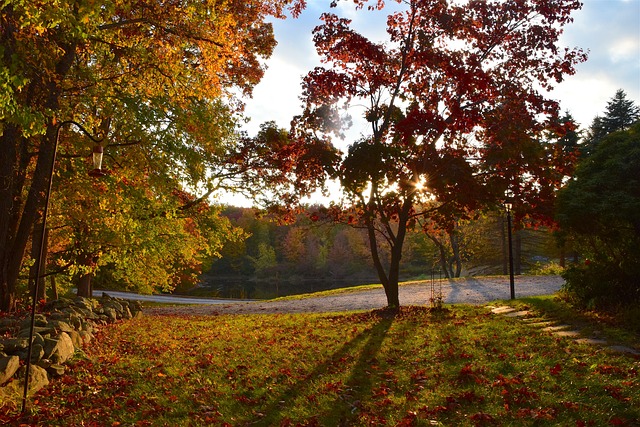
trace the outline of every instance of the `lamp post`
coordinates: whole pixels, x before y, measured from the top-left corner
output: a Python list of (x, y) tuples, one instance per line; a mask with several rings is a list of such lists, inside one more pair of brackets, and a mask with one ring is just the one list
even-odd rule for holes
[[(41, 273), (42, 257), (43, 259), (45, 237), (50, 196), (55, 168), (55, 164), (61, 129), (65, 126), (70, 125), (75, 125), (95, 144), (93, 150), (93, 168), (88, 174), (93, 177), (100, 177), (106, 174), (102, 169), (103, 148), (100, 144), (104, 138), (98, 139), (93, 136), (80, 124), (72, 120), (69, 120), (59, 123), (56, 130), (56, 134), (50, 168), (48, 187), (45, 195), (44, 208), (42, 216), (42, 227), (38, 257), (36, 261), (36, 270), (35, 281), (33, 287), (33, 294), (31, 312), (31, 319), (28, 346), (25, 377), (23, 389), (22, 414), (26, 409), (26, 404), (30, 374), (33, 343), (35, 324), (35, 319), (38, 291)], [(109, 122), (107, 122), (107, 131), (108, 127)]]
[(507, 219), (508, 241), (508, 249), (509, 267), (510, 289), (510, 298), (515, 300), (514, 277), (513, 259), (512, 242), (512, 234), (511, 213), (513, 204), (510, 198), (505, 201), (504, 206), (506, 211)]

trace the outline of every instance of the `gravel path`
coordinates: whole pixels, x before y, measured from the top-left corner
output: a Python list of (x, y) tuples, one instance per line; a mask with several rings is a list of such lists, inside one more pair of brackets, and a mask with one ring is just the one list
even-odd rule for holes
[[(294, 300), (247, 302), (198, 306), (151, 307), (144, 310), (146, 314), (167, 315), (195, 315), (292, 313), (327, 312), (337, 312), (357, 310), (369, 310), (382, 308), (387, 305), (384, 290), (380, 288), (353, 292), (330, 296), (316, 297)], [(441, 286), (444, 302), (452, 304), (459, 303), (480, 304), (499, 299), (506, 299), (510, 298), (509, 280), (508, 276), (495, 276), (494, 277), (468, 278), (449, 280), (443, 279), (433, 281), (434, 292), (438, 293)], [(517, 297), (553, 294), (560, 289), (564, 281), (560, 276), (516, 276), (515, 281), (515, 293)], [(402, 285), (399, 291), (400, 305), (429, 305), (432, 294), (432, 282), (428, 280)]]

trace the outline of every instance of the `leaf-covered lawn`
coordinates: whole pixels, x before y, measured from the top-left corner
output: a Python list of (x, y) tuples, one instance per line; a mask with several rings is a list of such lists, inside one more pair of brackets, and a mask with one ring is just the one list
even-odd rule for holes
[(397, 317), (381, 312), (330, 315), (260, 315), (204, 317), (148, 317), (103, 328), (86, 357), (76, 359), (67, 373), (31, 399), (29, 419), (15, 420), (15, 409), (4, 406), (0, 421), (41, 425), (98, 425), (102, 426), (153, 425), (361, 426), (563, 425), (572, 426), (634, 425), (640, 421), (639, 359), (562, 339), (518, 320), (489, 314), (487, 308), (457, 306), (437, 316), (422, 308), (404, 308)]

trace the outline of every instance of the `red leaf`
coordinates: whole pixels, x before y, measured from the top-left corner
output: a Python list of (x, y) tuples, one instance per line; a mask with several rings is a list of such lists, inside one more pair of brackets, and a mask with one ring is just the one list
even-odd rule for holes
[(623, 426), (628, 425), (628, 423), (625, 419), (617, 418), (619, 417), (615, 417), (609, 421), (609, 424), (615, 426)]

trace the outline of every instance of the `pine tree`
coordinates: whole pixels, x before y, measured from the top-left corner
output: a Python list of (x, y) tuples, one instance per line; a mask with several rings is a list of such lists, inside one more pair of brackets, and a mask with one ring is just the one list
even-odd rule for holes
[(640, 119), (640, 107), (631, 100), (627, 99), (627, 96), (623, 89), (618, 89), (613, 98), (608, 102), (604, 117), (597, 116), (594, 118), (585, 138), (583, 148), (583, 155), (589, 155), (600, 141), (606, 136), (614, 132), (628, 129), (632, 125)]
[(570, 112), (566, 111), (563, 116), (558, 119), (558, 123), (565, 128), (565, 132), (563, 136), (558, 139), (558, 143), (562, 146), (563, 151), (568, 152), (573, 152), (577, 147), (579, 143), (581, 131), (577, 131), (579, 126)]
[(602, 118), (602, 124), (604, 131), (608, 134), (618, 131), (627, 129), (640, 118), (640, 109), (632, 100), (628, 100), (625, 92), (621, 89), (619, 89), (611, 100), (607, 106), (605, 117)]

